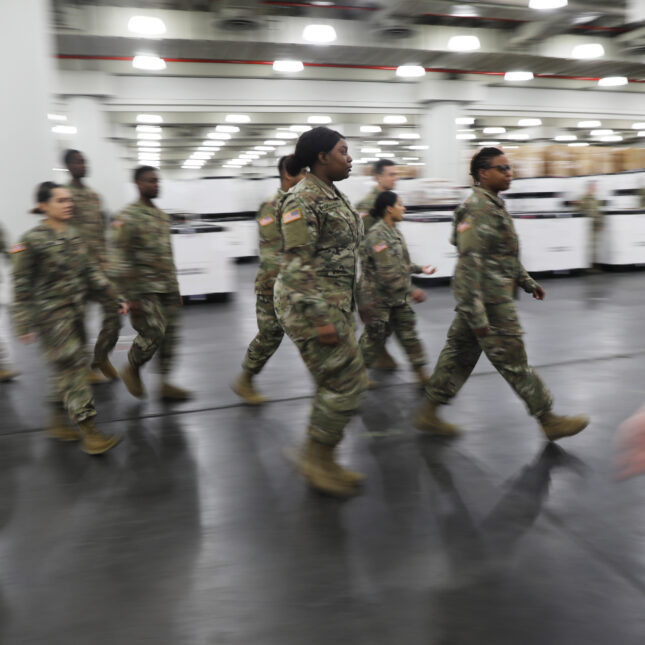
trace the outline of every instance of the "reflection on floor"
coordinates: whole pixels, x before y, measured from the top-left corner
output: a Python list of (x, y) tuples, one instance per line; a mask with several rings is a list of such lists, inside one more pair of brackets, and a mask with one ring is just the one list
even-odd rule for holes
[[(282, 451), (302, 439), (312, 385), (292, 344), (287, 339), (258, 381), (271, 403), (259, 410), (241, 406), (228, 385), (254, 332), (253, 266), (239, 266), (240, 293), (229, 303), (190, 305), (184, 309), (183, 342), (174, 379), (198, 392), (194, 401), (166, 408), (152, 397), (141, 403), (131, 399), (120, 383), (96, 388), (101, 427), (126, 431), (124, 443), (104, 458), (89, 458), (73, 446), (53, 443), (41, 436), (45, 375), (35, 347), (13, 347), (23, 377), (0, 389), (0, 643), (219, 645), (328, 644), (447, 645), (641, 645), (645, 631), (645, 479), (614, 481), (614, 434), (618, 424), (644, 402), (645, 346), (641, 329), (645, 308), (641, 273), (565, 278), (545, 281), (547, 300), (540, 304), (524, 296), (519, 303), (530, 358), (554, 393), (558, 412), (589, 412), (593, 423), (582, 435), (550, 447), (540, 437), (537, 426), (485, 358), (445, 416), (465, 427), (465, 437), (451, 444), (419, 435), (410, 427), (409, 416), (421, 397), (408, 367), (379, 378), (381, 388), (370, 392), (342, 447), (341, 459), (368, 475), (363, 495), (340, 503), (308, 492), (286, 464)], [(449, 287), (428, 288), (428, 300), (418, 308), (420, 330), (432, 360), (436, 359), (453, 313)], [(115, 360), (122, 363), (132, 330), (125, 327)], [(144, 376), (153, 395), (158, 376), (150, 368)]]

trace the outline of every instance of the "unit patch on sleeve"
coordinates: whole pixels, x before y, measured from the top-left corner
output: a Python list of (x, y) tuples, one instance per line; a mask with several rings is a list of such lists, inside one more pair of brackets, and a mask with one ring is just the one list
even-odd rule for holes
[(270, 215), (267, 215), (259, 220), (259, 224), (262, 226), (266, 226), (274, 222), (274, 218)]
[(384, 242), (380, 242), (375, 245), (374, 245), (373, 249), (375, 253), (379, 253), (388, 248), (388, 245)]
[(296, 221), (302, 218), (301, 210), (298, 208), (287, 212), (283, 214), (282, 219), (283, 223), (286, 224)]
[(9, 253), (12, 254), (18, 253), (23, 251), (26, 250), (26, 245), (22, 243), (19, 243), (14, 245), (9, 249)]

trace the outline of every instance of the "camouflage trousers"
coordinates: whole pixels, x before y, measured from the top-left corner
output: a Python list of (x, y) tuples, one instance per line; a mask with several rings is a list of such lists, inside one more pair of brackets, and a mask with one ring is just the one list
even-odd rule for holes
[(85, 351), (85, 338), (83, 308), (66, 307), (51, 315), (39, 325), (38, 334), (45, 356), (51, 370), (49, 400), (51, 405), (64, 407), (71, 419), (76, 422), (95, 416), (96, 412), (90, 387), (87, 382), (88, 370)]
[(169, 373), (177, 341), (178, 333), (180, 298), (178, 292), (168, 293), (147, 294), (131, 302), (130, 317), (132, 325), (138, 333), (133, 342), (128, 355), (129, 363), (137, 369), (150, 360), (157, 350), (162, 374)]
[(424, 350), (417, 333), (416, 326), (416, 314), (408, 303), (396, 306), (377, 305), (372, 308), (370, 322), (366, 323), (359, 341), (359, 346), (361, 350), (366, 368), (370, 367), (373, 363), (388, 337), (394, 332), (398, 340), (404, 349), (412, 366), (416, 368), (424, 366), (427, 362)]
[[(92, 364), (96, 364), (105, 361), (116, 345), (117, 344), (122, 324), (120, 315), (116, 309), (106, 307), (102, 305), (103, 316), (101, 326), (94, 348)], [(93, 297), (90, 293), (88, 300), (100, 303), (100, 299)], [(85, 318), (85, 311), (83, 311), (83, 318)]]
[(552, 396), (534, 369), (528, 365), (523, 341), (521, 335), (503, 335), (495, 332), (479, 339), (470, 328), (463, 316), (457, 314), (448, 332), (447, 341), (442, 350), (433, 374), (426, 389), (426, 395), (432, 400), (440, 404), (448, 403), (458, 392), (470, 375), (483, 351), (497, 370), (526, 404), (531, 415), (538, 416), (552, 409)]
[(276, 316), (273, 295), (257, 294), (256, 301), (256, 313), (258, 329), (258, 333), (250, 343), (242, 364), (242, 368), (254, 374), (258, 374), (280, 345), (284, 336), (284, 332)]
[(301, 313), (293, 311), (286, 294), (281, 298), (276, 300), (276, 312), (281, 325), (297, 347), (314, 380), (316, 388), (310, 416), (308, 432), (312, 438), (320, 443), (333, 446), (342, 441), (344, 429), (357, 411), (363, 393), (367, 387), (367, 375), (356, 339), (353, 314), (328, 305), (329, 320), (335, 327), (339, 340), (338, 344), (334, 346), (323, 345), (319, 342), (315, 329), (304, 317)]

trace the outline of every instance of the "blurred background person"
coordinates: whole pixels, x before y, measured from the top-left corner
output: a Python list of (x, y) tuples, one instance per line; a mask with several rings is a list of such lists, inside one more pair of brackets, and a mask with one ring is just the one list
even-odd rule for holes
[[(69, 149), (65, 152), (63, 161), (72, 178), (67, 186), (71, 193), (73, 201), (73, 216), (71, 222), (86, 246), (89, 258), (97, 264), (99, 270), (105, 273), (108, 268), (107, 233), (105, 216), (101, 209), (100, 196), (82, 181), (87, 175), (87, 165), (84, 155), (78, 150)], [(121, 326), (121, 320), (117, 312), (110, 308), (104, 308), (102, 324), (95, 344), (89, 379), (90, 383), (99, 383), (118, 379), (118, 373), (108, 358), (117, 343)], [(98, 302), (100, 297), (88, 291), (88, 300)]]
[[(376, 221), (371, 214), (375, 204), (377, 196), (384, 191), (393, 191), (397, 185), (398, 175), (395, 164), (391, 159), (379, 159), (375, 164), (373, 168), (373, 174), (376, 184), (368, 194), (355, 206), (363, 220), (365, 231), (366, 235)], [(389, 371), (397, 369), (397, 363), (387, 350), (384, 341), (382, 345), (378, 350), (371, 368), (380, 369)]]
[(161, 375), (160, 398), (169, 401), (180, 401), (189, 399), (192, 394), (188, 390), (171, 384), (167, 380), (171, 369), (178, 339), (179, 315), (181, 300), (171, 242), (170, 217), (154, 205), (153, 200), (159, 196), (159, 178), (156, 167), (148, 166), (139, 166), (133, 176), (140, 198), (128, 206), (117, 216), (112, 224), (115, 246), (115, 262), (114, 273), (129, 302), (131, 324), (138, 333), (128, 353), (128, 363), (122, 367), (121, 376), (129, 392), (138, 399), (146, 395), (140, 374), (141, 367), (158, 352)]
[(365, 324), (359, 343), (366, 368), (370, 368), (387, 338), (394, 332), (406, 353), (421, 385), (425, 385), (430, 379), (424, 368), (427, 362), (423, 346), (418, 337), (416, 326), (416, 317), (409, 300), (419, 303), (425, 301), (425, 294), (422, 289), (414, 288), (411, 281), (411, 274), (420, 273), (431, 275), (436, 270), (429, 265), (422, 266), (411, 263), (406, 243), (396, 224), (403, 219), (405, 207), (397, 194), (389, 190), (379, 193), (370, 215), (375, 222), (362, 242), (361, 257), (361, 275), (358, 286), (359, 311)]
[[(12, 380), (17, 376), (17, 372), (13, 368), (10, 363), (8, 347), (3, 337), (0, 334), (0, 382), (6, 382)], [(9, 252), (5, 233), (2, 227), (0, 227), (0, 257), (5, 258), (9, 258)]]
[(351, 171), (351, 159), (345, 138), (340, 133), (325, 127), (317, 127), (300, 135), (293, 156), (287, 160), (286, 168), (290, 175), (297, 175), (302, 167), (311, 170), (287, 195), (282, 205), (280, 225), (283, 243), (283, 263), (275, 284), (275, 307), (279, 321), (298, 349), (315, 382), (315, 389), (305, 446), (294, 458), (295, 466), (309, 485), (323, 492), (342, 497), (354, 496), (363, 476), (339, 466), (333, 453), (343, 437), (344, 429), (356, 412), (367, 383), (367, 377), (355, 335), (354, 296), (359, 245), (363, 237), (363, 222), (346, 197), (333, 184), (347, 178)]
[(597, 184), (593, 180), (586, 183), (586, 192), (578, 202), (584, 215), (590, 219), (591, 231), (591, 235), (589, 245), (589, 255), (591, 266), (591, 272), (600, 272), (600, 252), (602, 249), (602, 244), (604, 225), (604, 214), (601, 208), (602, 204), (597, 198)]
[[(52, 371), (49, 402), (51, 407), (47, 434), (53, 438), (63, 441), (82, 440), (82, 450), (89, 454), (102, 454), (118, 443), (121, 435), (106, 435), (97, 430), (94, 423), (96, 412), (87, 378), (84, 323), (83, 318), (85, 293), (89, 289), (99, 297), (103, 305), (121, 313), (127, 313), (127, 304), (118, 296), (115, 288), (89, 258), (85, 244), (69, 224), (73, 210), (72, 196), (68, 189), (51, 182), (43, 182), (37, 189), (37, 206), (32, 212), (44, 215), (43, 221), (24, 235), (19, 243), (10, 248), (14, 263), (13, 272), (14, 299), (13, 314), (16, 331), (22, 342), (32, 342), (37, 336), (41, 342), (43, 351)], [(64, 409), (81, 430), (68, 426), (63, 414)]]
[(260, 262), (255, 282), (256, 304), (256, 313), (258, 332), (249, 345), (242, 364), (242, 371), (231, 385), (233, 391), (248, 403), (256, 405), (266, 402), (266, 398), (258, 393), (253, 384), (253, 379), (262, 369), (281, 344), (284, 332), (276, 316), (273, 297), (274, 285), (280, 266), (282, 246), (282, 239), (278, 223), (276, 219), (279, 215), (278, 208), (287, 191), (298, 183), (307, 174), (304, 169), (294, 176), (290, 175), (285, 166), (288, 157), (284, 156), (279, 160), (278, 167), (280, 182), (280, 188), (272, 198), (263, 203), (256, 216), (259, 230), (259, 258)]
[(531, 415), (537, 418), (547, 439), (553, 440), (577, 434), (588, 425), (589, 419), (584, 415), (568, 417), (552, 414), (552, 396), (534, 369), (528, 365), (521, 328), (512, 294), (516, 284), (536, 299), (544, 300), (544, 289), (526, 272), (519, 259), (519, 243), (512, 219), (498, 194), (510, 188), (512, 170), (506, 156), (496, 147), (484, 147), (472, 158), (470, 170), (475, 185), (470, 196), (457, 208), (453, 221), (452, 243), (457, 247), (458, 259), (454, 274), (453, 289), (457, 303), (455, 316), (431, 379), (425, 390), (425, 401), (417, 413), (414, 423), (419, 430), (446, 436), (455, 436), (460, 432), (457, 427), (442, 420), (437, 413), (437, 407), (448, 403), (458, 392), (470, 375), (483, 351), (497, 370), (524, 401)]

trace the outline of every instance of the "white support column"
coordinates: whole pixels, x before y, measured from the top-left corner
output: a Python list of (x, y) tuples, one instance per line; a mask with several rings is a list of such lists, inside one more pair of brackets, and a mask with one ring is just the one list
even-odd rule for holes
[(645, 21), (645, 2), (642, 0), (628, 0), (627, 5), (627, 22), (633, 23), (634, 22), (640, 22)]
[(121, 157), (118, 144), (110, 140), (111, 132), (108, 117), (102, 106), (100, 98), (93, 96), (73, 96), (68, 99), (68, 111), (71, 123), (78, 128), (77, 135), (69, 142), (71, 147), (79, 149), (85, 157), (88, 165), (87, 185), (100, 194), (105, 208), (108, 212), (113, 213), (121, 209), (129, 197), (124, 190), (130, 180), (131, 168), (127, 167)]

